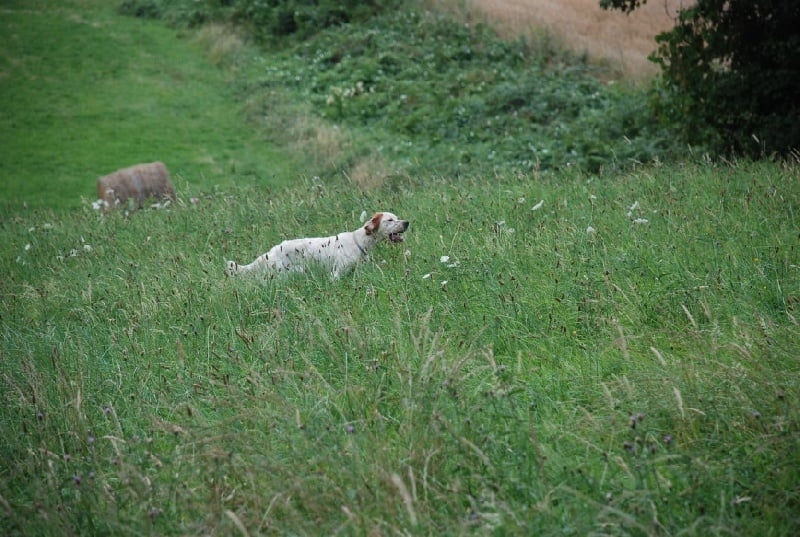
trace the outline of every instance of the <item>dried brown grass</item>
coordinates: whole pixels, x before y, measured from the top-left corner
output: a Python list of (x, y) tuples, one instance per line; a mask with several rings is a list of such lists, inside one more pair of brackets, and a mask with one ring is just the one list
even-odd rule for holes
[[(586, 52), (591, 59), (608, 63), (625, 78), (636, 81), (648, 78), (657, 72), (657, 67), (646, 58), (655, 48), (654, 36), (673, 27), (675, 17), (680, 8), (691, 0), (652, 0), (629, 15), (616, 11), (607, 11), (599, 8), (599, 0), (464, 0), (463, 5), (468, 13), (486, 18), (503, 36), (511, 38), (530, 34), (544, 28), (550, 32), (565, 46), (578, 52)], [(463, 4), (458, 0), (439, 0), (434, 2), (437, 6), (454, 9)]]
[(97, 179), (97, 190), (98, 198), (106, 202), (107, 207), (127, 206), (129, 200), (133, 201), (137, 207), (143, 207), (145, 202), (149, 199), (175, 199), (175, 190), (166, 167), (162, 162), (141, 164), (119, 170)]

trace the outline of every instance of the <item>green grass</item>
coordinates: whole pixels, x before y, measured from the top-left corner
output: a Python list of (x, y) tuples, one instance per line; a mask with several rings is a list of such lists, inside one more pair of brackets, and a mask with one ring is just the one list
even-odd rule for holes
[(4, 210), (18, 210), (24, 205), (29, 207), (76, 208), (83, 199), (96, 199), (95, 183), (96, 177), (139, 162), (165, 161), (176, 186), (189, 182), (196, 192), (239, 184), (268, 184), (274, 187), (289, 184), (297, 177), (292, 159), (264, 140), (252, 126), (246, 123), (224, 72), (203, 57), (200, 45), (186, 37), (182, 39), (158, 21), (143, 21), (116, 14), (113, 3), (83, 0), (58, 3), (39, 0), (28, 2), (5, 2), (2, 8), (3, 30), (0, 34), (0, 140), (3, 156), (0, 166), (0, 199)]
[[(400, 154), (381, 153), (372, 143), (392, 130), (343, 118), (338, 127), (322, 116), (315, 100), (271, 76), (292, 65), (287, 52), (277, 72), (270, 55), (241, 44), (217, 26), (177, 37), (153, 22), (122, 18), (102, 3), (73, 1), (54, 9), (48, 1), (3, 4), (2, 64), (3, 215), (0, 221), (0, 527), (2, 535), (374, 534), (587, 535), (796, 535), (800, 530), (800, 428), (798, 343), (800, 175), (796, 163), (671, 163), (591, 175), (571, 168), (487, 174), (471, 167), (463, 175), (409, 174)], [(404, 245), (380, 244), (370, 261), (335, 283), (319, 272), (278, 279), (226, 279), (224, 260), (249, 261), (283, 238), (326, 234), (359, 226), (359, 214), (384, 208), (412, 221)], [(93, 195), (95, 168), (124, 166), (115, 156), (165, 160), (176, 177), (179, 200), (165, 209), (101, 215), (79, 200)], [(430, 146), (417, 163), (449, 160), (449, 148)], [(223, 60), (221, 70), (200, 55)]]
[[(405, 187), (361, 191), (347, 182), (305, 183), (264, 204), (253, 189), (232, 189), (166, 210), (102, 217), (89, 209), (62, 215), (40, 212), (6, 221), (2, 228), (2, 434), (0, 490), (3, 533), (310, 534), (431, 534), (796, 535), (800, 460), (798, 362), (798, 177), (796, 166), (740, 163), (643, 169), (619, 176), (497, 177), (494, 182), (434, 179)], [(268, 280), (224, 279), (223, 259), (248, 260), (282, 238), (356, 227), (360, 210), (390, 209), (412, 222), (405, 245), (381, 244), (370, 262), (334, 284), (322, 273)]]

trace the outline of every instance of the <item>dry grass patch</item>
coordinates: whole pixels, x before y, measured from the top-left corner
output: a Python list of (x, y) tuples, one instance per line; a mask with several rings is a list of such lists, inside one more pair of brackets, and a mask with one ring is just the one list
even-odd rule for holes
[[(577, 51), (586, 51), (591, 58), (610, 62), (626, 78), (639, 80), (649, 77), (657, 71), (657, 67), (647, 60), (647, 56), (655, 49), (654, 36), (672, 27), (677, 12), (685, 2), (681, 0), (667, 0), (647, 3), (630, 15), (601, 9), (598, 0), (467, 0), (466, 5), (470, 13), (478, 13), (488, 18), (501, 34), (507, 37), (525, 36), (542, 27), (546, 27), (568, 47)], [(452, 0), (446, 0), (443, 4), (448, 4)]]
[(208, 24), (199, 29), (196, 33), (196, 41), (206, 50), (208, 59), (216, 65), (225, 63), (229, 63), (229, 60), (237, 55), (245, 45), (244, 41), (233, 28), (227, 25), (219, 24)]

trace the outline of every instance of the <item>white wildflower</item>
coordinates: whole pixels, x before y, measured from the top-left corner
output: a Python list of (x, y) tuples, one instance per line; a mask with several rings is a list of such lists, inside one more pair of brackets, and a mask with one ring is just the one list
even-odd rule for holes
[(83, 250), (86, 252), (91, 252), (92, 250), (92, 246), (88, 244), (84, 244), (83, 246)]
[(519, 197), (517, 201), (518, 204), (524, 204), (526, 200), (525, 199), (524, 197)]
[(431, 277), (431, 273), (428, 273), (424, 275), (423, 274), (422, 279), (429, 279)]
[(588, 226), (586, 230), (586, 232), (588, 235), (592, 235), (597, 231), (592, 226)]
[(440, 262), (442, 263), (446, 263), (449, 261), (450, 257), (446, 255), (444, 255), (440, 257)]
[(633, 223), (639, 225), (643, 224), (647, 224), (649, 221), (648, 219), (642, 218), (638, 218), (634, 220), (633, 219)]
[(540, 200), (538, 203), (531, 208), (531, 211), (536, 211), (542, 208), (543, 204), (544, 204), (544, 200)]
[(639, 203), (638, 200), (634, 202), (629, 209), (631, 212), (635, 210), (639, 207)]
[(27, 251), (29, 251), (31, 248), (32, 247), (30, 243), (28, 243), (24, 246), (24, 250)]
[(362, 211), (359, 218), (361, 223), (364, 223), (366, 220), (368, 215), (366, 210), (362, 210)]

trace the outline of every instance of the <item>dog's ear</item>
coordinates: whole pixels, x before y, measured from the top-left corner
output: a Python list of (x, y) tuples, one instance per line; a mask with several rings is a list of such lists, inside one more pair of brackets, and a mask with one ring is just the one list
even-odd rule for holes
[(383, 213), (375, 213), (369, 221), (368, 221), (364, 227), (367, 235), (370, 235), (375, 232), (378, 228), (380, 224), (383, 217)]

